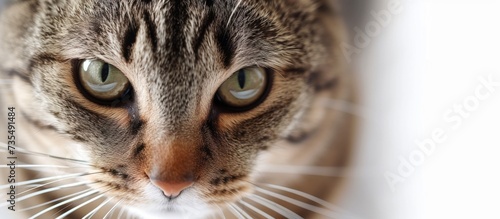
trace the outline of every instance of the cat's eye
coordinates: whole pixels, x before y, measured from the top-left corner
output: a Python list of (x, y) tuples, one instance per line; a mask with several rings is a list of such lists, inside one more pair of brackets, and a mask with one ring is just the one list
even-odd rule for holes
[(268, 80), (268, 75), (264, 69), (257, 67), (251, 67), (247, 68), (244, 68), (236, 72), (222, 84), (218, 90), (217, 94), (219, 101), (225, 105), (230, 107), (234, 109), (240, 109), (247, 108), (252, 105), (261, 100), (266, 91), (269, 79)]
[(78, 74), (81, 85), (85, 91), (93, 97), (100, 101), (112, 101), (121, 98), (127, 91), (130, 85), (129, 81), (125, 75), (118, 69), (112, 65), (99, 60), (85, 60), (80, 63), (79, 70)]

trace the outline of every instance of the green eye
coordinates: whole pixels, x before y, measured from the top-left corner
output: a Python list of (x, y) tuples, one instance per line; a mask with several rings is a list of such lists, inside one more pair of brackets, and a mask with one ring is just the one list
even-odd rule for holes
[(129, 81), (122, 72), (112, 65), (98, 60), (84, 60), (79, 67), (79, 78), (82, 86), (85, 90), (89, 94), (93, 97), (101, 101), (112, 101), (118, 99), (124, 95), (127, 91), (129, 87)]
[(238, 108), (244, 108), (256, 103), (258, 101), (259, 101), (266, 91), (268, 80), (266, 72), (264, 69), (256, 67), (251, 67), (242, 69), (236, 72), (228, 79), (221, 85), (217, 93), (220, 101), (226, 105), (231, 107)]

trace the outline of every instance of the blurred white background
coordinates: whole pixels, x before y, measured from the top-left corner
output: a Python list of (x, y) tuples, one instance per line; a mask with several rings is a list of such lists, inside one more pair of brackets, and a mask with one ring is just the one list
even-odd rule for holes
[[(340, 205), (357, 218), (409, 219), (418, 218), (434, 219), (453, 218), (500, 218), (500, 128), (500, 86), (489, 90), (480, 82), (480, 78), (500, 82), (500, 0), (400, 0), (401, 10), (368, 47), (362, 50), (357, 73), (362, 89), (364, 115), (362, 133), (353, 184), (349, 188), (348, 198)], [(432, 138), (434, 131), (441, 131), (441, 140), (430, 153), (424, 154), (416, 143)], [(390, 172), (404, 181), (392, 181), (393, 190), (385, 177)], [(402, 171), (406, 175), (401, 177), (400, 170), (406, 161), (413, 167)], [(491, 93), (481, 101), (475, 97), (478, 88), (481, 95)], [(388, 4), (384, 2), (380, 5), (380, 10), (388, 10)], [(458, 110), (461, 104), (464, 112)]]

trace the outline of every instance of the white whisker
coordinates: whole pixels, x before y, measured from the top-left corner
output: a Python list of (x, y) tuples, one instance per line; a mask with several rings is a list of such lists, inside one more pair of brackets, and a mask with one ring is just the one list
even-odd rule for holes
[(93, 216), (104, 206), (112, 200), (114, 198), (109, 198), (104, 201), (98, 206), (93, 210), (83, 217), (82, 219), (91, 219), (92, 217)]
[(316, 213), (320, 214), (329, 218), (334, 218), (339, 217), (337, 212), (325, 209), (308, 204), (291, 198), (285, 196), (280, 194), (276, 193), (257, 187), (256, 190), (257, 191), (274, 197), (287, 202)]
[(273, 217), (263, 211), (248, 203), (242, 200), (240, 200), (239, 203), (243, 204), (243, 205), (257, 213), (263, 216), (264, 218), (269, 219), (273, 219)]
[(216, 207), (217, 207), (219, 211), (218, 211), (221, 216), (222, 214), (222, 218), (225, 219), (226, 219), (225, 215), (222, 209), (217, 205)]
[[(79, 168), (75, 166), (71, 166), (53, 165), (42, 165), (20, 164), (21, 165), (16, 165), (16, 168), (23, 168), (27, 169), (36, 168), (46, 168), (44, 167), (51, 168)], [(0, 168), (10, 168), (7, 166), (0, 166)], [(87, 166), (81, 166), (83, 168)]]
[(302, 219), (304, 218), (300, 216), (286, 208), (276, 203), (257, 195), (253, 194), (247, 197), (247, 198), (262, 205), (267, 207), (276, 212), (287, 218), (296, 219)]
[(305, 198), (315, 202), (331, 210), (339, 212), (344, 210), (324, 200), (314, 196), (301, 191), (300, 191), (286, 187), (281, 186), (277, 185), (267, 184), (259, 184), (265, 186), (283, 191), (289, 192), (294, 194)]
[[(27, 193), (41, 187), (44, 187), (51, 184), (66, 180), (72, 179), (74, 178), (65, 178), (56, 180), (43, 184), (38, 184), (32, 188), (19, 193), (18, 195), (23, 195), (21, 194)], [(92, 184), (92, 182), (88, 181), (87, 180), (88, 184)], [(91, 175), (90, 173), (89, 175)]]
[(122, 207), (121, 210), (120, 210), (117, 218), (120, 218), (118, 219), (122, 218), (123, 213), (124, 215), (125, 209), (126, 208)]
[[(21, 154), (33, 156), (41, 156), (55, 159), (69, 161), (87, 165), (91, 166), (89, 165), (91, 164), (86, 161), (70, 158), (66, 158), (52, 155), (36, 152), (30, 151), (18, 146), (16, 148), (16, 152), (17, 154)], [(9, 147), (6, 143), (0, 142), (0, 148), (3, 148), (0, 150), (6, 151), (10, 148)]]
[(55, 191), (63, 189), (68, 188), (76, 187), (88, 184), (90, 182), (77, 182), (79, 183), (74, 183), (66, 185), (50, 188), (46, 189), (36, 192), (23, 196), (18, 198), (17, 201), (18, 202), (34, 197), (39, 195)]
[(228, 27), (235, 13), (239, 7), (242, 1), (243, 0), (239, 0), (235, 7), (232, 11), (228, 20), (228, 23), (226, 24), (226, 28)]
[(90, 196), (99, 192), (95, 190), (94, 191), (90, 191), (78, 196), (67, 200), (52, 206), (39, 212), (33, 216), (28, 219), (33, 219), (38, 217), (58, 207), (63, 205), (74, 201), (77, 200)]
[(259, 169), (259, 172), (268, 173), (284, 173), (291, 174), (312, 175), (316, 176), (335, 177), (341, 177), (345, 175), (345, 168), (326, 167), (308, 166), (283, 165), (266, 165), (261, 169)]
[(123, 201), (121, 200), (119, 201), (114, 205), (113, 206), (105, 215), (103, 218), (104, 219), (108, 219), (106, 218), (111, 217), (118, 205)]
[(228, 208), (233, 215), (234, 215), (239, 219), (247, 219), (241, 214), (240, 214), (233, 205), (234, 204), (228, 204), (229, 208)]
[(11, 185), (18, 186), (27, 185), (40, 182), (54, 180), (66, 178), (70, 178), (84, 176), (90, 174), (88, 173), (79, 173), (75, 174), (71, 174), (60, 176), (56, 176), (43, 178), (25, 181), (12, 184), (8, 184), (0, 186), (0, 190), (1, 189), (9, 188)]
[(242, 214), (245, 218), (252, 219), (252, 217), (244, 210), (235, 204), (233, 204), (233, 207)]
[(62, 214), (58, 217), (55, 219), (62, 219), (68, 215), (72, 213), (82, 207), (97, 200), (97, 199), (101, 198), (106, 194), (101, 194), (89, 200), (84, 202), (77, 206), (69, 210)]
[(49, 204), (68, 198), (79, 195), (86, 192), (93, 190), (94, 189), (86, 189), (88, 190), (81, 191), (73, 194), (67, 195), (63, 197), (46, 202), (33, 206), (19, 210), (19, 212), (21, 212), (33, 209)]

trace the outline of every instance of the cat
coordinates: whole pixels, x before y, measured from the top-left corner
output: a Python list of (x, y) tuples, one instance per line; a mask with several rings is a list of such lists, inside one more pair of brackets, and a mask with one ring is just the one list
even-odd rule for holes
[[(344, 181), (343, 174), (350, 160), (355, 130), (355, 116), (325, 107), (325, 102), (332, 100), (352, 102), (356, 99), (353, 81), (338, 45), (346, 40), (346, 33), (337, 3), (325, 0), (71, 0), (25, 0), (9, 2), (2, 14), (0, 29), (0, 77), (11, 82), (1, 88), (2, 163), (8, 163), (7, 114), (15, 115), (15, 183), (1, 184), (2, 192), (7, 193), (15, 186), (15, 211), (8, 212), (10, 218), (85, 218), (122, 218), (126, 215), (139, 218), (197, 218), (210, 217), (223, 218), (333, 218), (340, 211), (334, 206)], [(322, 175), (302, 171), (316, 168), (339, 169), (338, 175)], [(12, 205), (8, 202), (1, 205), (5, 209)]]

